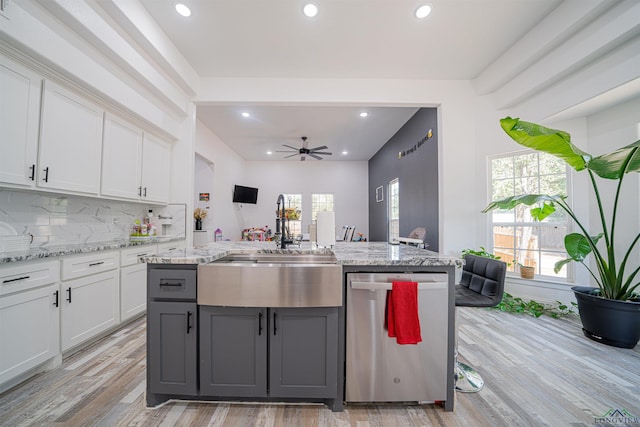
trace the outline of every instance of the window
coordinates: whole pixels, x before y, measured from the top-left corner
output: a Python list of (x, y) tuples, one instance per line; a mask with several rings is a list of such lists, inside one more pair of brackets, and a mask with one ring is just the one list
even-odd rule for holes
[[(523, 204), (512, 210), (494, 210), (491, 215), (493, 246), (493, 252), (503, 260), (510, 264), (509, 271), (516, 271), (518, 264), (535, 267), (536, 274), (560, 278), (568, 278), (567, 265), (557, 274), (553, 271), (555, 263), (567, 257), (564, 247), (564, 236), (568, 233), (569, 219), (565, 212), (559, 209), (552, 215), (540, 222), (534, 220), (529, 213), (530, 207)], [(490, 158), (491, 196), (493, 201), (511, 196), (530, 193), (534, 194), (567, 195), (569, 174), (565, 163), (553, 156), (543, 153), (526, 152), (512, 155)]]
[(287, 233), (289, 236), (294, 237), (302, 234), (302, 194), (283, 194), (285, 201), (285, 210), (288, 221), (286, 221)]
[(388, 242), (399, 240), (399, 181), (397, 178), (389, 182), (388, 189)]
[(312, 194), (312, 221), (317, 221), (317, 212), (334, 212), (334, 194)]

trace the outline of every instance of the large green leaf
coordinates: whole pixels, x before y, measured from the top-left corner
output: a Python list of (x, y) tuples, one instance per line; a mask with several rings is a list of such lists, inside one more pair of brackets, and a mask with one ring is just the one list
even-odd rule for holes
[(603, 236), (603, 233), (593, 236), (587, 237), (579, 233), (570, 233), (565, 236), (564, 241), (566, 252), (573, 260), (580, 262), (592, 251), (591, 245), (589, 243), (590, 239), (594, 247)]
[(500, 120), (501, 127), (516, 142), (526, 147), (553, 155), (565, 161), (566, 163), (577, 171), (585, 169), (587, 162), (591, 159), (591, 155), (581, 150), (573, 145), (570, 140), (570, 135), (566, 132), (558, 130), (547, 128), (537, 124), (523, 121), (517, 118), (506, 117)]
[(567, 196), (551, 196), (543, 194), (523, 194), (525, 195), (511, 196), (501, 200), (491, 202), (482, 212), (485, 213), (497, 209), (501, 209), (510, 210), (521, 204), (524, 204), (528, 206), (538, 203), (544, 203), (544, 207), (540, 210), (540, 214), (537, 216), (543, 216), (537, 219), (541, 220), (555, 211), (554, 202), (561, 199), (565, 199)]
[(602, 178), (613, 179), (620, 179), (624, 173), (633, 172), (640, 172), (640, 139), (634, 143), (614, 151), (610, 153), (595, 157), (588, 162), (587, 167)]

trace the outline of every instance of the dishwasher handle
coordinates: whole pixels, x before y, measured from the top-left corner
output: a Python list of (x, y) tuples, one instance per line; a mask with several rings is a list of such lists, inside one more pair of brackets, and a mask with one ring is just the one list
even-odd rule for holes
[[(352, 281), (350, 284), (351, 288), (355, 290), (392, 290), (392, 282), (370, 282)], [(438, 281), (431, 282), (418, 282), (418, 290), (427, 290), (446, 289), (448, 286), (448, 282)]]

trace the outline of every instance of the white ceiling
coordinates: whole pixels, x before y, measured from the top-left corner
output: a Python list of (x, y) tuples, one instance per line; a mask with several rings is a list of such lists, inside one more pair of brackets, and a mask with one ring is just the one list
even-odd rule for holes
[[(472, 80), (559, 4), (561, 0), (428, 0), (434, 9), (428, 18), (419, 21), (413, 14), (421, 0), (317, 0), (319, 15), (310, 19), (302, 14), (303, 0), (181, 0), (191, 8), (192, 15), (186, 19), (175, 12), (173, 0), (140, 0), (200, 77), (297, 78), (375, 78)], [(226, 143), (247, 160), (281, 160), (282, 152), (267, 156), (266, 151), (281, 148), (281, 144), (297, 145), (301, 136), (309, 137), (309, 146), (327, 145), (333, 153), (329, 160), (367, 160), (415, 113), (416, 108), (385, 107), (364, 105), (345, 107), (315, 106), (310, 107), (250, 105), (244, 106), (198, 106), (198, 118)], [(365, 109), (370, 116), (363, 120), (358, 114)], [(240, 116), (241, 111), (250, 112), (248, 120)], [(341, 150), (348, 150), (350, 155), (342, 156)]]

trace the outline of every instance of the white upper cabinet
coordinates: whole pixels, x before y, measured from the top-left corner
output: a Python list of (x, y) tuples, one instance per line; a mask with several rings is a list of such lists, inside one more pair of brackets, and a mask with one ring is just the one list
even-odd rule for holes
[(115, 197), (124, 199), (163, 203), (168, 203), (169, 199), (170, 175), (170, 145), (144, 132), (140, 129), (126, 121), (106, 112), (105, 118), (102, 160), (102, 177), (101, 192), (103, 196)]
[(95, 195), (99, 195), (103, 120), (103, 110), (89, 101), (47, 80), (45, 81), (42, 114), (39, 154), (39, 165), (37, 173), (38, 185), (47, 188)]
[(103, 195), (134, 200), (139, 200), (142, 195), (142, 187), (141, 183), (142, 175), (142, 151), (143, 131), (127, 122), (107, 113), (105, 116), (102, 161), (102, 176), (101, 191)]
[(142, 156), (143, 154), (142, 167), (142, 199), (154, 202), (168, 203), (170, 195), (171, 156), (169, 143), (157, 139), (146, 133), (144, 134)]
[(0, 157), (0, 181), (2, 182), (24, 186), (34, 186), (35, 180), (36, 164), (42, 81), (42, 77), (30, 70), (0, 55), (0, 146), (2, 155)]

